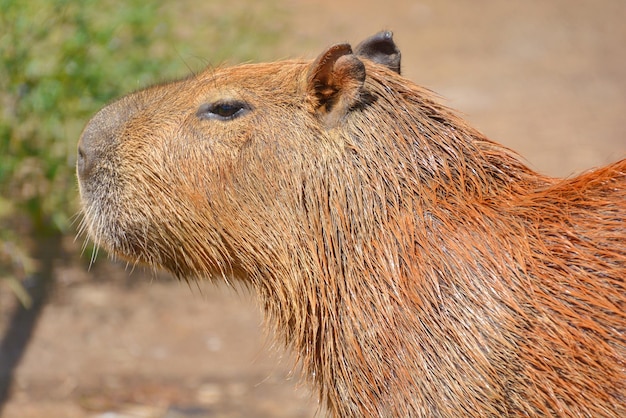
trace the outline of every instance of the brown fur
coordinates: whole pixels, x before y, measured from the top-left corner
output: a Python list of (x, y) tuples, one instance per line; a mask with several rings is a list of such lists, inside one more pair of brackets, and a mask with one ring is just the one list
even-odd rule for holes
[[(296, 353), (331, 413), (339, 417), (380, 416), (487, 417), (526, 416), (626, 417), (626, 160), (563, 181), (534, 173), (512, 152), (486, 138), (436, 101), (431, 93), (400, 76), (392, 66), (342, 45), (327, 50), (315, 62), (293, 61), (211, 69), (183, 80), (131, 94), (101, 110), (87, 126), (80, 143), (79, 178), (87, 231), (97, 243), (124, 258), (166, 268), (181, 278), (221, 275), (242, 278), (260, 297), (269, 322)], [(244, 101), (250, 108), (231, 120), (218, 120), (199, 111), (204, 104)]]

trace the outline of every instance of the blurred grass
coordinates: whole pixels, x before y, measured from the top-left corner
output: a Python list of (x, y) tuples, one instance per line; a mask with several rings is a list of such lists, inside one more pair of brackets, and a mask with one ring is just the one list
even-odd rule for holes
[(28, 296), (18, 284), (37, 267), (30, 255), (40, 238), (52, 235), (73, 235), (72, 223), (79, 210), (74, 169), (76, 144), (82, 128), (92, 114), (109, 101), (121, 95), (153, 83), (185, 75), (191, 70), (198, 71), (206, 64), (217, 65), (227, 60), (231, 63), (264, 58), (285, 30), (279, 9), (271, 2), (246, 1), (229, 4), (219, 1), (200, 2), (187, 0), (165, 3), (141, 0), (114, 1), (110, 0), (0, 0), (0, 151), (0, 279), (6, 280), (24, 304), (28, 304)]

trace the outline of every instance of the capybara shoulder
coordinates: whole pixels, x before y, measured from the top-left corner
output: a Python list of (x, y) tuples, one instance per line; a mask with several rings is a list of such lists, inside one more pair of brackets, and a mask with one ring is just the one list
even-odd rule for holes
[(84, 215), (83, 227), (95, 242), (119, 257), (163, 268), (182, 278), (227, 276), (244, 281), (260, 298), (268, 323), (295, 352), (329, 412), (337, 417), (390, 416), (457, 417), (626, 417), (626, 160), (567, 179), (550, 178), (530, 170), (515, 153), (485, 137), (440, 103), (432, 93), (401, 76), (400, 52), (390, 32), (381, 32), (352, 48), (347, 43), (330, 47), (312, 61), (297, 60), (209, 69), (180, 81), (159, 85), (128, 95), (100, 110), (87, 125), (79, 141), (77, 170)]

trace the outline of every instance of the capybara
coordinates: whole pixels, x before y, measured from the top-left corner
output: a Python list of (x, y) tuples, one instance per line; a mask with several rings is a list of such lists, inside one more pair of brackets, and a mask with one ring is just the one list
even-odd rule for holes
[(159, 85), (128, 95), (100, 110), (87, 125), (79, 142), (77, 169), (84, 213), (83, 229), (102, 247), (127, 260), (165, 268), (180, 278), (220, 277), (241, 279), (259, 296), (268, 323), (295, 353), (330, 414), (339, 417), (626, 417), (626, 160), (564, 180), (535, 173), (512, 151), (486, 138), (437, 100), (431, 92), (400, 76), (400, 53), (389, 32), (381, 32), (354, 48), (342, 43), (322, 52), (315, 61), (297, 60), (209, 69), (180, 81)]

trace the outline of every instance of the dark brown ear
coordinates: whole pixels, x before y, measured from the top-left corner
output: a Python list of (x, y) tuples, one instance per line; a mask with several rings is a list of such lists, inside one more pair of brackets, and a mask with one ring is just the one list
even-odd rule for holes
[(401, 53), (397, 46), (393, 40), (393, 33), (390, 31), (382, 31), (362, 41), (355, 49), (355, 54), (366, 58), (377, 63), (384, 65), (399, 74), (401, 73)]
[(319, 56), (310, 66), (307, 79), (309, 93), (313, 99), (317, 113), (324, 118), (328, 126), (334, 126), (353, 107), (357, 105), (361, 97), (361, 91), (365, 78), (365, 66), (353, 53), (349, 44), (340, 44), (331, 47)]

